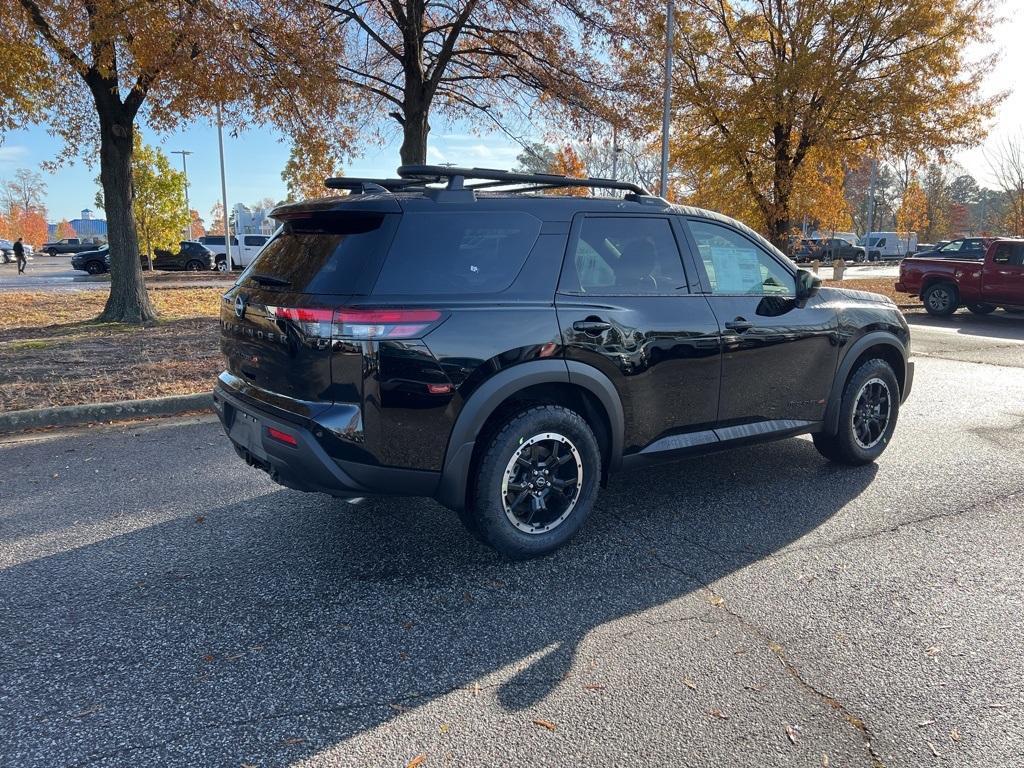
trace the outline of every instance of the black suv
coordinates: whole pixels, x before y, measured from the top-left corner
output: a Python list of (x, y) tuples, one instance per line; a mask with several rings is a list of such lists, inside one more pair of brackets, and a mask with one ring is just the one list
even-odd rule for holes
[[(749, 228), (717, 213), (670, 204), (629, 183), (483, 170), (408, 165), (390, 180), (328, 179), (351, 194), (279, 207), (272, 215), (284, 226), (222, 299), (222, 348), (228, 361), (214, 391), (215, 407), (239, 455), (286, 487), (347, 497), (394, 494), (431, 497), (455, 511), (474, 534), (510, 557), (528, 557), (552, 551), (580, 529), (610, 473), (652, 462), (808, 433), (823, 456), (849, 465), (871, 462), (885, 450), (912, 382), (908, 324), (888, 297), (825, 287)], [(622, 190), (625, 197), (573, 197), (542, 193), (566, 187)]]

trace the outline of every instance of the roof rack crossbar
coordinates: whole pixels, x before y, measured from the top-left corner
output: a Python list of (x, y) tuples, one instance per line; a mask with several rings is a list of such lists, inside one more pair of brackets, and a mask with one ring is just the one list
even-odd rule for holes
[[(453, 167), (422, 165), (405, 165), (398, 168), (398, 175), (404, 179), (417, 179), (421, 180), (430, 179), (425, 183), (440, 183), (447, 180), (450, 189), (475, 188), (521, 184), (529, 185), (530, 191), (566, 187), (579, 187), (601, 189), (614, 189), (649, 197), (649, 192), (642, 187), (633, 183), (603, 178), (580, 178), (549, 174), (518, 173), (494, 169)], [(468, 180), (477, 180), (496, 183), (465, 185)]]
[(353, 194), (389, 193), (415, 187), (423, 186), (425, 182), (420, 178), (412, 179), (407, 178), (387, 179), (340, 177), (330, 177), (324, 180), (324, 187), (331, 189), (349, 190)]

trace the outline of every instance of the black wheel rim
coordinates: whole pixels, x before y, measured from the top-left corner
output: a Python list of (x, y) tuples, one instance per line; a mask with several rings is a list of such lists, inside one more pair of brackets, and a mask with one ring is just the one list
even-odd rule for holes
[(853, 428), (855, 441), (863, 450), (875, 447), (883, 438), (889, 425), (892, 408), (891, 394), (887, 383), (879, 378), (872, 378), (863, 385), (856, 398), (853, 416)]
[(515, 527), (528, 534), (543, 534), (555, 529), (569, 517), (578, 500), (583, 480), (583, 467), (581, 455), (575, 445), (566, 436), (556, 433), (542, 433), (520, 442), (507, 465), (502, 478), (501, 497), (506, 516)]
[(945, 311), (949, 307), (951, 299), (948, 290), (942, 288), (933, 289), (929, 294), (928, 299), (929, 307), (936, 311)]

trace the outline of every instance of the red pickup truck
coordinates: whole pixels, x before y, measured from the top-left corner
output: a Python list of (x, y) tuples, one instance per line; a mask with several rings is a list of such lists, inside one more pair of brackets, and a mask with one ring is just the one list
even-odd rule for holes
[(987, 249), (983, 262), (942, 258), (906, 258), (901, 262), (899, 280), (894, 284), (897, 291), (920, 296), (928, 313), (937, 316), (949, 316), (961, 305), (978, 314), (987, 314), (999, 307), (1015, 312), (1024, 312), (1024, 240), (999, 239), (992, 242)]

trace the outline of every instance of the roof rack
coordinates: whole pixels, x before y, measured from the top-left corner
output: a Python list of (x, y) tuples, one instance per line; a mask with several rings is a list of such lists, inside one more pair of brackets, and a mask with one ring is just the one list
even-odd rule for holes
[(486, 190), (514, 193), (525, 193), (564, 188), (581, 188), (623, 190), (627, 200), (648, 204), (669, 205), (663, 198), (654, 196), (641, 186), (628, 182), (596, 177), (573, 177), (555, 174), (518, 173), (499, 169), (454, 167), (425, 165), (402, 165), (397, 171), (399, 179), (335, 177), (327, 178), (324, 183), (327, 188), (349, 190), (351, 194), (386, 194), (404, 191), (423, 191), (436, 199), (468, 201), (475, 199), (475, 191)]
[[(519, 187), (510, 191), (522, 192), (571, 187), (621, 190), (640, 196), (649, 197), (650, 193), (644, 188), (632, 183), (596, 177), (583, 178), (554, 174), (517, 173), (499, 169), (454, 167), (423, 165), (404, 165), (398, 168), (398, 175), (404, 179), (418, 179), (422, 183), (445, 183), (448, 190), (496, 188), (511, 186)], [(482, 182), (466, 184), (470, 180)]]

